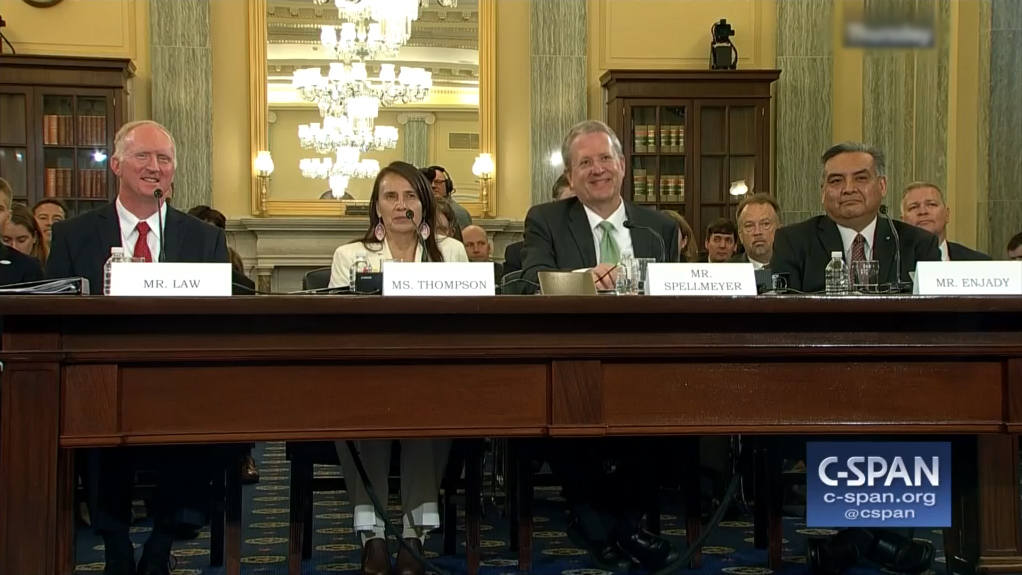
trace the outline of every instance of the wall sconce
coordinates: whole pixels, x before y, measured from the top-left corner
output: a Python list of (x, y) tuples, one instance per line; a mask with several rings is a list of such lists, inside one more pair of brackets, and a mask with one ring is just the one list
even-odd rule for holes
[(259, 151), (254, 162), (254, 166), (256, 175), (259, 179), (260, 185), (260, 213), (266, 215), (266, 207), (268, 192), (268, 181), (274, 169), (274, 165), (270, 151)]
[(749, 189), (744, 179), (731, 183), (730, 192), (730, 196), (742, 196), (748, 193)]
[(483, 182), (483, 214), (485, 218), (490, 216), (490, 209), (488, 183), (491, 178), (493, 178), (495, 171), (494, 161), (491, 154), (487, 153), (481, 153), (475, 160), (472, 169), (473, 174)]

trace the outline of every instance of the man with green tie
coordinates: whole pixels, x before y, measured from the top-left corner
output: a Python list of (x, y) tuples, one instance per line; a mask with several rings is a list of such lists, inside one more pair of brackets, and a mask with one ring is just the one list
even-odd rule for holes
[(599, 289), (613, 289), (616, 279), (616, 267), (622, 255), (629, 253), (638, 258), (654, 258), (659, 262), (679, 262), (677, 225), (669, 217), (654, 210), (632, 204), (622, 198), (621, 190), (625, 172), (624, 157), (619, 139), (612, 129), (602, 122), (589, 119), (574, 126), (563, 142), (561, 152), (566, 176), (577, 197), (532, 207), (525, 219), (523, 278), (532, 282), (538, 282), (538, 272), (546, 270), (569, 270), (591, 273)]

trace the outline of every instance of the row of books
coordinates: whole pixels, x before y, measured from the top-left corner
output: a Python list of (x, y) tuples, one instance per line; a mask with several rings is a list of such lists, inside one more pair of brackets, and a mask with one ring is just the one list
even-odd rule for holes
[[(633, 132), (633, 150), (637, 153), (685, 153), (685, 125), (635, 125)], [(656, 146), (659, 140), (659, 148)]]
[(633, 200), (637, 202), (650, 201), (657, 201), (658, 195), (661, 200), (672, 202), (684, 201), (685, 191), (685, 175), (659, 175), (659, 187), (656, 176), (647, 174), (646, 170), (640, 169), (633, 169)]
[(78, 169), (77, 183), (73, 177), (73, 170), (69, 168), (46, 168), (45, 174), (44, 191), (44, 197), (104, 199), (108, 197), (108, 171), (101, 169)]
[(78, 146), (106, 146), (107, 140), (107, 116), (88, 115), (78, 116), (48, 114), (43, 116), (43, 144), (48, 145), (73, 146), (77, 138)]

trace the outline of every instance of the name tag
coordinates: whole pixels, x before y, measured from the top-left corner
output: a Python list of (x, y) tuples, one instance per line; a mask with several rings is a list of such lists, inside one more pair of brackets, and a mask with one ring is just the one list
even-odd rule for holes
[(757, 295), (754, 268), (751, 263), (651, 263), (648, 267), (648, 285), (647, 294), (657, 296), (672, 296)]
[(172, 296), (181, 297), (194, 296), (205, 297), (232, 296), (232, 280), (231, 265), (227, 263), (145, 263), (123, 262), (111, 264), (111, 273), (110, 295), (121, 296)]
[(383, 288), (382, 292), (384, 296), (495, 296), (494, 266), (492, 262), (383, 262)]
[(1022, 262), (1012, 261), (969, 261), (931, 262), (918, 262), (915, 276), (914, 291), (922, 295), (1022, 295)]

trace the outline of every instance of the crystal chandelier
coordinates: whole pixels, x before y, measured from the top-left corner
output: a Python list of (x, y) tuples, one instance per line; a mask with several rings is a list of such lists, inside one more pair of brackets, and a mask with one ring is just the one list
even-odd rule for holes
[[(401, 46), (407, 42), (411, 34), (412, 22), (418, 18), (419, 6), (429, 7), (429, 0), (334, 0), (342, 23), (339, 27), (323, 26), (321, 30), (321, 44), (333, 52), (338, 59), (347, 62), (355, 60), (378, 60), (396, 57)], [(457, 7), (457, 0), (438, 0), (439, 5), (445, 7)], [(329, 0), (312, 0), (317, 4), (324, 4)]]
[(377, 106), (388, 106), (420, 102), (428, 100), (432, 86), (432, 74), (423, 68), (401, 67), (397, 74), (394, 64), (382, 63), (379, 78), (369, 79), (365, 62), (355, 62), (349, 66), (337, 62), (331, 63), (328, 76), (324, 77), (320, 68), (297, 69), (293, 74), (292, 85), (304, 100), (319, 103), (322, 112), (325, 107), (332, 111), (331, 115), (350, 114), (343, 109), (345, 102), (353, 98), (371, 98), (377, 100)]
[(336, 151), (335, 160), (328, 158), (300, 159), (300, 167), (303, 177), (325, 179), (338, 176), (349, 178), (374, 178), (380, 170), (379, 162), (375, 160), (361, 159), (359, 150), (352, 148), (343, 148)]
[(350, 120), (345, 116), (337, 117), (325, 116), (322, 125), (315, 123), (299, 126), (298, 131), (301, 146), (306, 149), (314, 150), (318, 153), (325, 154), (343, 148), (354, 148), (361, 152), (379, 151), (396, 148), (398, 137), (398, 128), (391, 126), (378, 126), (368, 129), (355, 129)]

